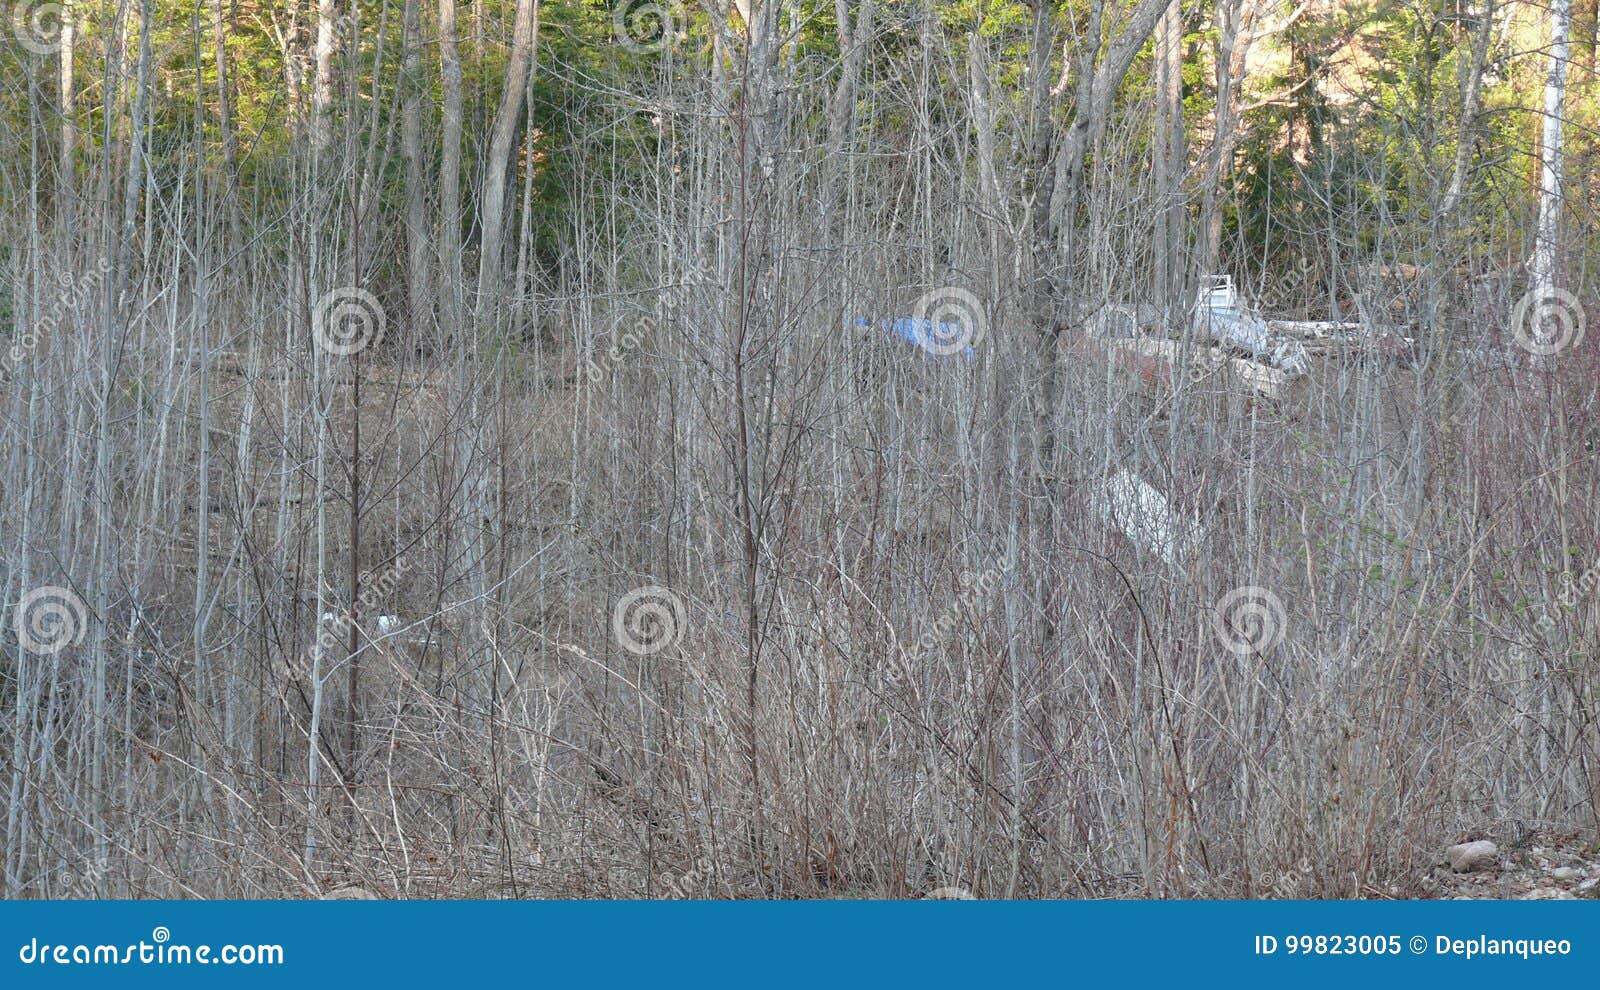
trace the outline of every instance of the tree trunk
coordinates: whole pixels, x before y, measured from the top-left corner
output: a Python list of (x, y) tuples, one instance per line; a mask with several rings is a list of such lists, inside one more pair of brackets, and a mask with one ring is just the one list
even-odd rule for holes
[(1234, 117), (1234, 88), (1239, 80), (1235, 72), (1241, 16), (1241, 4), (1248, 0), (1221, 0), (1216, 10), (1218, 40), (1215, 61), (1216, 93), (1212, 142), (1203, 194), (1200, 220), (1202, 244), (1199, 260), (1199, 274), (1204, 275), (1218, 274), (1220, 267), (1220, 247), (1222, 227), (1221, 195), (1231, 173), (1231, 160), (1237, 136)]
[[(1545, 86), (1538, 225), (1530, 271), (1531, 290), (1536, 300), (1542, 303), (1553, 302), (1557, 287), (1557, 248), (1562, 200), (1562, 116), (1565, 102), (1566, 72), (1569, 52), (1570, 0), (1552, 0), (1550, 11), (1550, 64)], [(1549, 325), (1549, 305), (1532, 307), (1531, 314), (1541, 324), (1530, 328), (1538, 340), (1552, 340), (1560, 329)]]
[(853, 24), (849, 16), (846, 0), (835, 0), (838, 37), (841, 55), (840, 75), (831, 98), (829, 108), (827, 150), (830, 158), (840, 155), (846, 150), (853, 122), (859, 80), (872, 40), (875, 0), (861, 0)]
[(1084, 157), (1105, 133), (1115, 96), (1138, 54), (1169, 6), (1170, 0), (1139, 0), (1120, 32), (1107, 47), (1105, 55), (1094, 68), (1085, 103), (1077, 107), (1073, 123), (1066, 136), (1062, 151), (1067, 157), (1070, 176), (1081, 177)]
[(871, 44), (876, 0), (861, 0), (853, 24), (849, 16), (846, 0), (835, 0), (838, 39), (841, 53), (840, 74), (829, 103), (826, 147), (828, 162), (821, 201), (825, 221), (834, 214), (841, 179), (845, 173), (845, 155), (848, 150), (853, 127), (860, 76)]
[[(1143, 47), (1170, 4), (1170, 0), (1140, 0), (1105, 50), (1105, 57), (1097, 59), (1104, 9), (1101, 0), (1096, 0), (1090, 16), (1089, 43), (1085, 46), (1072, 121), (1060, 143), (1059, 155), (1055, 156), (1054, 178), (1049, 177), (1054, 128), (1046, 125), (1030, 157), (1034, 187), (1038, 192), (1032, 231), (1036, 281), (1044, 298), (1035, 302), (1040, 332), (1053, 335), (1064, 313), (1066, 286), (1062, 283), (1064, 268), (1055, 257), (1057, 217), (1065, 213), (1069, 237), (1076, 203), (1081, 195), (1085, 156), (1104, 134), (1117, 90)], [(1053, 35), (1035, 26), (1034, 48), (1053, 45)]]
[(76, 176), (75, 164), (76, 126), (74, 75), (75, 39), (75, 25), (71, 0), (62, 5), (59, 57), (59, 77), (61, 108), (59, 175), (57, 181), (58, 214), (63, 232), (70, 232), (75, 222)]
[(1176, 305), (1184, 276), (1181, 263), (1183, 209), (1182, 188), (1186, 165), (1182, 92), (1182, 47), (1183, 21), (1178, 0), (1173, 0), (1160, 20), (1157, 47), (1158, 115), (1155, 139), (1156, 187), (1160, 205), (1156, 226), (1157, 268), (1156, 303), (1166, 312)]
[(337, 39), (336, 0), (317, 0), (317, 21), (314, 53), (315, 65), (312, 99), (312, 132), (314, 150), (325, 150), (331, 139), (331, 114), (333, 79), (333, 54)]
[(486, 303), (499, 288), (506, 216), (506, 193), (518, 123), (527, 89), (538, 30), (539, 0), (517, 0), (511, 56), (507, 66), (502, 97), (492, 129), (492, 137), (484, 168), (484, 184), (480, 211), (482, 229), (477, 306), (480, 316), (486, 311)]
[(218, 123), (223, 163), (223, 192), (222, 201), (228, 235), (227, 248), (230, 255), (238, 250), (242, 240), (241, 223), (241, 198), (239, 188), (237, 142), (234, 129), (232, 97), (229, 86), (229, 69), (226, 45), (226, 22), (223, 0), (213, 0), (212, 15), (213, 23), (212, 28), (218, 102)]
[(439, 223), (440, 276), (443, 282), (440, 298), (440, 320), (448, 332), (459, 324), (462, 285), (460, 177), (463, 116), (462, 74), (457, 37), (455, 0), (439, 0), (440, 59), (443, 89)]
[(408, 253), (408, 293), (412, 327), (419, 327), (428, 322), (432, 314), (429, 274), (430, 250), (424, 196), (424, 169), (422, 153), (422, 77), (420, 0), (405, 0), (402, 83), (403, 91), (402, 128), (402, 154), (405, 161), (407, 193), (406, 226)]
[(1485, 0), (1478, 16), (1466, 78), (1457, 145), (1450, 184), (1437, 214), (1442, 219), (1454, 213), (1463, 198), (1466, 176), (1470, 163), (1476, 125), (1480, 107), (1483, 76), (1494, 23), (1494, 0)]

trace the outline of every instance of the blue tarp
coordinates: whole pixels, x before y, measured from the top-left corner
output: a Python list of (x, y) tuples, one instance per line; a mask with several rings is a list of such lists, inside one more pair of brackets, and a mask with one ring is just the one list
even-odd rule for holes
[(896, 335), (905, 342), (921, 348), (931, 356), (946, 357), (958, 355), (968, 361), (976, 359), (976, 351), (969, 343), (961, 347), (959, 351), (946, 352), (947, 345), (961, 339), (964, 334), (970, 335), (971, 330), (958, 323), (940, 321), (936, 328), (933, 320), (908, 317), (872, 320), (862, 317), (855, 320), (854, 325), (859, 328), (874, 328)]

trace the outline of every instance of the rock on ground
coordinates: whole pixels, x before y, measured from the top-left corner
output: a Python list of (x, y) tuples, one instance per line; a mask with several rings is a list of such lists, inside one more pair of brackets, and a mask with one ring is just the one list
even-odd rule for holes
[[(1448, 865), (1441, 863), (1415, 879), (1415, 886), (1394, 888), (1393, 896), (1451, 899), (1600, 899), (1600, 843), (1589, 831), (1525, 831), (1498, 844), (1482, 839), (1452, 845), (1444, 852)], [(1486, 857), (1487, 849), (1494, 849), (1492, 857)], [(1464, 872), (1458, 865), (1473, 867)]]
[(1478, 840), (1450, 846), (1446, 851), (1446, 857), (1452, 868), (1458, 873), (1469, 873), (1492, 868), (1498, 865), (1499, 848), (1492, 842), (1485, 840)]

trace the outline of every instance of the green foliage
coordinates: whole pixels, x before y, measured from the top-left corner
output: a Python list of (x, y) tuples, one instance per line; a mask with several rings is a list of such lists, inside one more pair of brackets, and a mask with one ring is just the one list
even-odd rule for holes
[[(1404, 226), (1430, 224), (1465, 132), (1473, 178), (1459, 221), (1473, 250), (1504, 252), (1505, 232), (1524, 228), (1541, 58), (1507, 58), (1500, 40), (1475, 131), (1458, 118), (1474, 26), (1455, 0), (1363, 0), (1300, 13), (1286, 0), (1271, 6), (1262, 21), (1282, 28), (1257, 37), (1248, 79), (1235, 105), (1253, 107), (1243, 120), (1231, 188), (1223, 191), (1224, 243), (1235, 261), (1277, 270), (1325, 254), (1328, 217), (1356, 225), (1358, 252)], [(669, 37), (655, 50), (622, 44), (628, 10), (608, 0), (543, 0), (538, 61), (512, 188), (531, 180), (531, 253), (546, 266), (556, 266), (577, 230), (615, 229), (626, 218), (628, 196), (658, 178), (667, 135), (652, 97), (668, 103), (702, 83), (713, 59), (712, 28), (701, 5), (667, 5)], [(208, 0), (155, 0), (147, 144), (152, 189), (168, 197), (189, 181), (198, 160), (221, 173), (226, 105), (237, 184), (267, 237), (288, 236), (277, 222), (304, 176), (302, 139), (311, 85), (312, 10), (280, 0), (245, 6)], [(919, 129), (970, 138), (968, 63), (973, 39), (982, 39), (991, 75), (1000, 154), (1013, 173), (1030, 168), (1035, 7), (1015, 0), (880, 1), (860, 99), (859, 138), (890, 148), (914, 148)], [(384, 217), (403, 213), (405, 172), (394, 141), (403, 87), (421, 87), (429, 185), (437, 180), (442, 99), (435, 5), (424, 1), (422, 73), (404, 79), (400, 0), (345, 0), (338, 38), (335, 124), (352, 154), (373, 159)], [(460, 167), (469, 242), (485, 142), (503, 88), (514, 0), (485, 0), (459, 8), (466, 142)], [(832, 0), (800, 0), (785, 21), (785, 52), (805, 90), (791, 100), (806, 133), (820, 133), (841, 52)], [(0, 53), (0, 130), (20, 152), (32, 112), (46, 118), (39, 157), (53, 163), (54, 59), (9, 46)], [(1215, 10), (1191, 4), (1184, 27), (1183, 101), (1193, 174), (1201, 174), (1215, 102)], [(87, 162), (107, 133), (102, 77), (109, 18), (88, 18), (81, 26), (77, 134)], [(1054, 30), (1083, 40), (1093, 10), (1106, 11), (1101, 54), (1127, 13), (1120, 5), (1055, 0), (1048, 11)], [(1597, 109), (1575, 88), (1568, 138), (1572, 175), (1591, 169)], [(1135, 124), (1154, 98), (1150, 41), (1117, 95)], [(0, 182), (12, 201), (22, 200), (24, 155), (14, 154)], [(1053, 79), (1083, 52), (1052, 45), (1043, 64)], [(1059, 127), (1077, 113), (1072, 86), (1048, 109)], [(219, 71), (213, 17), (219, 9), (226, 22), (226, 80)], [(131, 96), (122, 91), (112, 117), (122, 123)], [(1149, 141), (1148, 128), (1134, 127), (1133, 141)], [(917, 101), (902, 95), (914, 80)]]

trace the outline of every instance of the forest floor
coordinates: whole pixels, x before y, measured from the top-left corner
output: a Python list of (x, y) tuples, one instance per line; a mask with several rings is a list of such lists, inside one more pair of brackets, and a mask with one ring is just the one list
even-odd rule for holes
[[(1497, 899), (1542, 900), (1600, 899), (1600, 843), (1580, 832), (1532, 831), (1498, 844), (1495, 865), (1471, 872), (1459, 873), (1442, 861), (1417, 879), (1415, 889), (1401, 892), (1401, 896), (1429, 899)], [(1468, 838), (1495, 841), (1497, 836), (1475, 834)]]

